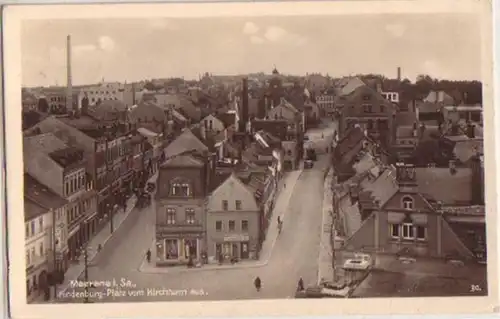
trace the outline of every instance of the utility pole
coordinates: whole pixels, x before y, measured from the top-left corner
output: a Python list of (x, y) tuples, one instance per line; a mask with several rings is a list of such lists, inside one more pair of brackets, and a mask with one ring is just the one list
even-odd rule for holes
[(84, 248), (84, 271), (85, 289), (85, 296), (84, 303), (89, 303), (89, 299), (88, 295), (89, 291), (88, 287), (89, 283), (88, 278), (88, 253), (87, 248)]
[(53, 269), (52, 278), (54, 285), (54, 299), (57, 299), (57, 281), (56, 274), (58, 269), (57, 265), (56, 246), (57, 248), (56, 227), (56, 214), (54, 209), (51, 209), (52, 217), (52, 240), (53, 260)]

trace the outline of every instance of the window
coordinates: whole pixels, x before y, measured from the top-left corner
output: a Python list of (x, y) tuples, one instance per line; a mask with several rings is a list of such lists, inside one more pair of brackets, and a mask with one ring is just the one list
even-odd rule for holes
[(40, 217), (39, 220), (39, 225), (40, 231), (43, 231), (43, 226), (44, 226), (43, 224), (44, 220), (43, 222), (43, 217)]
[(370, 95), (369, 94), (365, 94), (363, 97), (363, 100), (368, 101), (366, 100), (370, 100)]
[(30, 257), (32, 261), (34, 260), (36, 256), (35, 247), (33, 247), (31, 248)]
[(27, 250), (26, 253), (26, 261), (27, 265), (30, 265), (31, 263), (31, 258), (29, 250)]
[(175, 239), (167, 240), (169, 239), (165, 240), (166, 259), (169, 260), (178, 259), (179, 255), (178, 250), (178, 241)]
[(391, 237), (395, 238), (399, 238), (400, 236), (400, 225), (398, 224), (390, 224), (390, 229)]
[(365, 114), (366, 113), (371, 113), (372, 111), (372, 105), (368, 104), (364, 104), (363, 106)]
[(228, 201), (226, 200), (222, 200), (222, 210), (227, 211), (228, 209)]
[(173, 208), (167, 208), (167, 224), (172, 225), (176, 223), (176, 210)]
[(403, 234), (402, 234), (404, 239), (413, 239), (414, 237), (414, 230), (413, 225), (409, 223), (406, 223), (402, 225), (402, 230)]
[(426, 228), (423, 226), (416, 226), (416, 236), (417, 240), (425, 240), (426, 238)]
[(44, 255), (44, 247), (43, 242), (41, 242), (39, 248), (39, 254), (42, 258)]
[(216, 226), (216, 231), (218, 232), (222, 231), (222, 221), (216, 221), (215, 228)]
[(236, 210), (241, 210), (242, 208), (242, 204), (241, 200), (235, 200), (235, 204)]
[(30, 236), (30, 230), (29, 225), (27, 222), (25, 225), (25, 234), (26, 238), (29, 238)]
[(35, 226), (35, 221), (31, 221), (31, 235), (32, 237), (35, 233), (35, 229), (36, 231)]
[(195, 224), (195, 210), (192, 208), (188, 208), (185, 210), (186, 216), (186, 223), (189, 224)]
[(234, 220), (230, 220), (229, 223), (229, 231), (234, 231), (235, 229), (235, 222)]
[(248, 220), (242, 220), (241, 223), (241, 227), (242, 231), (248, 231)]
[(402, 199), (403, 208), (405, 209), (409, 209), (410, 210), (414, 208), (414, 205), (412, 197), (406, 196)]
[(185, 183), (181, 185), (181, 192), (182, 196), (188, 196), (192, 195), (190, 193), (190, 189), (189, 184)]
[(174, 183), (173, 185), (172, 183), (170, 194), (175, 196), (176, 195), (180, 195), (181, 191), (181, 186), (180, 184)]

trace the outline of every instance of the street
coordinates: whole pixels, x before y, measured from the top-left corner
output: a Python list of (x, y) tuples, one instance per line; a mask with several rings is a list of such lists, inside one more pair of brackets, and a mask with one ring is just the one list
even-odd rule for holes
[[(154, 236), (154, 213), (153, 206), (132, 212), (130, 216), (116, 232), (89, 268), (89, 281), (116, 281), (119, 285), (122, 280), (130, 281), (131, 286), (113, 290), (121, 290), (112, 293), (105, 287), (90, 288), (90, 292), (103, 295), (90, 298), (92, 302), (111, 302), (187, 300), (216, 300), (293, 298), (299, 278), (303, 278), (306, 287), (317, 284), (318, 272), (318, 263), (322, 225), (322, 207), (324, 172), (328, 164), (328, 155), (320, 155), (314, 167), (301, 173), (294, 187), (286, 187), (278, 196), (285, 196), (287, 192), (292, 192), (286, 212), (274, 212), (285, 215), (282, 232), (277, 238), (269, 261), (265, 266), (229, 269), (199, 269), (177, 273), (152, 273), (140, 272), (139, 268), (144, 259), (145, 253), (152, 243)], [(258, 275), (262, 281), (262, 290), (257, 293), (252, 282)], [(82, 298), (72, 298), (64, 302), (83, 302)], [(83, 292), (83, 288), (70, 288), (67, 292), (76, 291)], [(155, 288), (159, 295), (153, 296)]]

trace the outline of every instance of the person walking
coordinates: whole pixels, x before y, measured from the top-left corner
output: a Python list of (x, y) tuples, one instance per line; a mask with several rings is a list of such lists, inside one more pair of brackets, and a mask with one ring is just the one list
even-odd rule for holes
[(151, 261), (151, 252), (149, 248), (148, 251), (146, 253), (146, 258), (148, 263), (152, 262)]
[(304, 289), (304, 283), (302, 278), (300, 278), (298, 282), (297, 291), (303, 291)]
[(261, 287), (261, 279), (257, 276), (254, 281), (254, 285), (257, 291), (260, 291)]

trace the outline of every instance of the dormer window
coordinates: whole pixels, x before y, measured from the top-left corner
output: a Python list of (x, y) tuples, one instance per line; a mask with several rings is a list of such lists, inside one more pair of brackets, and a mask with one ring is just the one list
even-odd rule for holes
[(404, 209), (410, 210), (414, 209), (414, 202), (412, 198), (408, 196), (404, 196), (402, 200), (402, 205)]
[(173, 196), (179, 196), (184, 197), (191, 196), (191, 189), (190, 184), (186, 183), (180, 183), (176, 182), (172, 184), (171, 183), (170, 191), (170, 195)]

